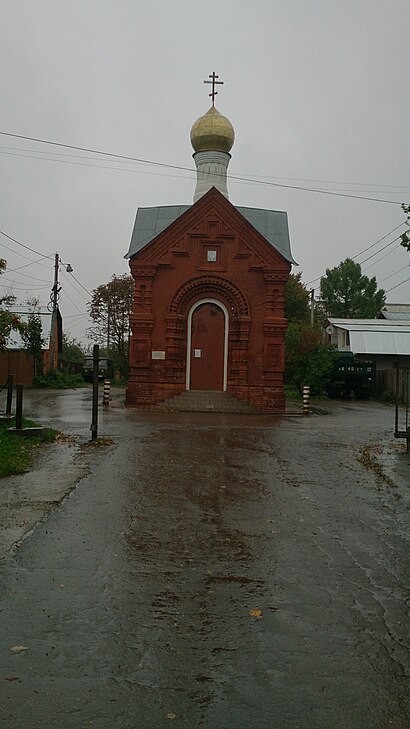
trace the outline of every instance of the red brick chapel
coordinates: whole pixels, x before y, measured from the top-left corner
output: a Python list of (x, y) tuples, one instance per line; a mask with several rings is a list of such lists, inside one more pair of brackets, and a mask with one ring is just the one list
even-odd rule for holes
[(127, 259), (135, 282), (134, 306), (131, 318), (130, 370), (126, 401), (128, 406), (154, 405), (188, 390), (226, 392), (264, 412), (281, 412), (285, 409), (284, 387), (284, 339), (287, 323), (284, 317), (284, 290), (293, 260), (291, 253), (286, 212), (235, 206), (228, 200), (227, 171), (235, 136), (232, 123), (214, 107), (216, 75), (212, 74), (212, 107), (192, 125), (191, 138), (197, 172), (197, 181), (193, 204), (138, 208)]

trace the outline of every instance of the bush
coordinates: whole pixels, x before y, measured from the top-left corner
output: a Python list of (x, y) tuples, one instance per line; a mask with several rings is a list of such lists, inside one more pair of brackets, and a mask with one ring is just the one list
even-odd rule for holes
[(378, 395), (376, 399), (377, 399), (382, 402), (387, 403), (391, 403), (395, 402), (395, 397), (392, 392), (388, 391), (384, 391), (382, 394)]
[(311, 395), (317, 395), (322, 393), (337, 354), (336, 350), (332, 347), (323, 343), (320, 331), (304, 324), (290, 323), (285, 338), (286, 365), (285, 372), (286, 384), (295, 386), (301, 395), (304, 384), (310, 386)]
[(71, 373), (65, 370), (53, 370), (46, 375), (37, 376), (33, 380), (33, 386), (37, 388), (67, 389), (81, 387), (85, 385), (85, 383), (81, 375)]

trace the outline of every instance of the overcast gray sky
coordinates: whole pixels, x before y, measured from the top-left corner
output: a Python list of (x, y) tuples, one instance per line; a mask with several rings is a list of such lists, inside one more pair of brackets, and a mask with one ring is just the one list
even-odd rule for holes
[[(215, 103), (232, 122), (237, 133), (229, 173), (272, 183), (326, 190), (396, 202), (410, 202), (409, 156), (410, 68), (410, 2), (402, 0), (180, 0), (1, 0), (0, 61), (1, 131), (116, 153), (194, 169), (189, 136), (191, 125), (210, 105), (204, 81), (214, 70), (224, 82)], [(137, 207), (192, 203), (195, 173), (124, 162), (0, 135), (0, 230), (43, 254), (59, 253), (63, 261), (72, 265), (78, 282), (62, 270), (61, 308), (66, 328), (74, 336), (85, 340), (87, 292), (129, 269), (123, 257), (127, 251)], [(234, 204), (288, 211), (293, 254), (307, 284), (348, 256), (352, 258), (406, 220), (399, 204), (358, 200), (264, 184), (229, 181), (230, 200)], [(2, 276), (0, 292), (8, 285), (21, 300), (37, 294), (46, 305), (53, 274), (52, 259), (30, 264), (39, 257), (0, 235), (0, 257), (5, 257), (11, 269), (27, 264), (26, 268)], [(410, 277), (410, 255), (396, 242), (381, 250), (404, 230), (403, 226), (355, 260), (361, 261), (380, 250), (380, 254), (363, 263), (364, 272), (388, 290)], [(388, 292), (388, 301), (410, 302), (410, 281)]]

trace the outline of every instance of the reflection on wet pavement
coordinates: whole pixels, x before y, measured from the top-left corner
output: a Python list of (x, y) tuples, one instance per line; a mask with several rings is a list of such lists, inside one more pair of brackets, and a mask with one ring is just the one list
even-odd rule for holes
[[(404, 681), (408, 667), (406, 606), (406, 506), (408, 502), (407, 462), (391, 455), (388, 460), (395, 487), (385, 488), (356, 459), (360, 444), (376, 437), (388, 445), (385, 411), (374, 409), (371, 417), (358, 408), (356, 425), (344, 409), (328, 417), (299, 420), (150, 413), (111, 412), (102, 422), (117, 446), (95, 456), (91, 471), (59, 511), (51, 515), (1, 567), (1, 641), (0, 718), (6, 728), (94, 729), (180, 727), (215, 729), (378, 729), (407, 727), (409, 703)], [(44, 417), (61, 418), (74, 433), (86, 432), (87, 416), (80, 417), (62, 403), (51, 411), (44, 402)], [(12, 646), (25, 645), (28, 650), (13, 654)]]

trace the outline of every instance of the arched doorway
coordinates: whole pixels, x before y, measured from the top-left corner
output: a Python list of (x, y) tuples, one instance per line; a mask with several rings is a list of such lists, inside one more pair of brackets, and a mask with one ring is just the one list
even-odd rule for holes
[(198, 302), (192, 307), (188, 317), (187, 346), (187, 371), (186, 390), (215, 390), (219, 391), (226, 390), (227, 367), (228, 331), (229, 322), (227, 308), (220, 302), (214, 299), (205, 299)]

